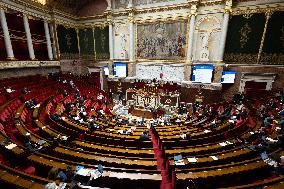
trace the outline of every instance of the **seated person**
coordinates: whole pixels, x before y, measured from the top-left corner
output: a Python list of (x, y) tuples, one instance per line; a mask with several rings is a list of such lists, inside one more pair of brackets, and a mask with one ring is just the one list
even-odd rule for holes
[(71, 166), (67, 166), (65, 173), (65, 174), (67, 177), (67, 182), (70, 183), (73, 179), (74, 178), (75, 172), (72, 168)]
[(57, 177), (61, 182), (67, 182), (67, 177), (65, 173), (64, 174), (63, 170), (59, 170)]
[(53, 181), (54, 182), (49, 182), (49, 183), (45, 185), (44, 189), (58, 189), (59, 187), (56, 183), (55, 181), (57, 180), (58, 170), (57, 168), (53, 167), (48, 173), (47, 179), (48, 177), (48, 179)]
[(28, 135), (26, 135), (24, 141), (24, 146), (31, 152), (37, 151), (38, 150), (38, 146), (34, 143), (31, 141), (31, 139), (30, 134)]
[(140, 140), (144, 141), (142, 140), (148, 140), (149, 138), (149, 133), (146, 131), (144, 131), (140, 137)]
[(88, 127), (89, 131), (92, 132), (96, 129), (94, 128), (96, 128), (94, 123), (92, 122), (91, 122)]

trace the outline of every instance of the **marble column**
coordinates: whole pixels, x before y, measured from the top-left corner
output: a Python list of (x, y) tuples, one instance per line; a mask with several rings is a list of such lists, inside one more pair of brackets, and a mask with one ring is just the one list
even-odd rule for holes
[(134, 53), (135, 48), (134, 37), (134, 22), (133, 17), (132, 15), (128, 17), (129, 25), (129, 60), (132, 61), (134, 60), (134, 56), (135, 52)]
[(220, 41), (220, 46), (218, 58), (218, 61), (223, 61), (223, 59), (225, 48), (227, 34), (228, 28), (229, 17), (229, 13), (227, 10), (224, 14), (222, 23), (222, 27)]
[(52, 35), (52, 47), (53, 59), (58, 59), (57, 56), (56, 42), (55, 38), (56, 40), (54, 26), (53, 24), (49, 24), (50, 32), (51, 37)]
[(45, 21), (44, 22), (44, 27), (47, 44), (47, 48), (49, 61), (50, 60), (54, 59), (53, 58), (52, 50), (51, 45), (50, 35), (48, 23)]
[(33, 60), (35, 59), (35, 57), (33, 45), (31, 34), (29, 24), (27, 15), (24, 14), (23, 17), (24, 27), (26, 35), (28, 48), (29, 54), (30, 59)]
[(6, 18), (4, 9), (0, 7), (0, 14), (1, 20), (0, 18), (1, 24), (1, 26), (3, 31), (5, 47), (7, 55), (7, 59), (13, 60), (14, 58), (15, 60), (13, 51), (10, 37), (8, 28)]
[(114, 58), (114, 53), (113, 42), (114, 44), (113, 39), (114, 41), (113, 36), (113, 24), (114, 23), (110, 22), (109, 27), (109, 46), (110, 60), (113, 60)]
[(108, 64), (109, 70), (109, 75), (112, 76), (113, 74), (113, 67), (114, 51), (114, 39), (113, 34), (114, 36), (113, 29), (113, 24), (111, 20), (107, 21), (109, 22), (109, 47), (110, 59)]
[(187, 56), (187, 60), (190, 61), (192, 60), (193, 43), (194, 34), (195, 26), (195, 21), (196, 17), (195, 14), (192, 14), (190, 17), (190, 23), (188, 35), (188, 43)]

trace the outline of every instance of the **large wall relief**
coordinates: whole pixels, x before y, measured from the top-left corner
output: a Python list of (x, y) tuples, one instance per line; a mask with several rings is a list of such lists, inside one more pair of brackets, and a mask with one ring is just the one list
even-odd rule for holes
[(196, 24), (195, 37), (193, 38), (197, 39), (194, 42), (194, 52), (193, 59), (196, 61), (215, 61), (218, 53), (219, 42), (220, 36), (221, 26), (220, 21), (217, 17), (218, 15), (214, 16), (200, 16)]
[(114, 32), (114, 42), (115, 46), (114, 51), (115, 51), (114, 56), (115, 59), (127, 59), (129, 58), (128, 54), (129, 46), (129, 33), (127, 23), (126, 23), (120, 22), (122, 23), (115, 23)]
[(145, 23), (137, 25), (136, 58), (142, 60), (159, 60), (180, 59), (184, 59), (186, 50), (186, 43), (187, 23), (185, 19), (180, 21), (165, 22)]

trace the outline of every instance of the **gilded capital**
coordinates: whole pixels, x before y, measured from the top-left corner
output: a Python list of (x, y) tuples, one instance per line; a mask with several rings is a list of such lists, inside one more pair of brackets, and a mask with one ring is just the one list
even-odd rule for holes
[(113, 15), (113, 11), (111, 9), (107, 9), (105, 13), (106, 13), (107, 17), (112, 16)]
[(190, 14), (192, 15), (196, 15), (197, 13), (197, 5), (196, 4), (192, 4), (190, 10)]
[(270, 9), (265, 12), (266, 19), (270, 19), (270, 18), (273, 13), (274, 12)]
[(104, 24), (109, 25), (113, 25), (113, 20), (111, 19), (107, 19), (106, 23)]
[(134, 17), (132, 16), (128, 16), (128, 21), (132, 23), (134, 23)]
[(225, 6), (224, 13), (231, 13), (232, 11), (232, 0), (226, 0), (225, 2)]

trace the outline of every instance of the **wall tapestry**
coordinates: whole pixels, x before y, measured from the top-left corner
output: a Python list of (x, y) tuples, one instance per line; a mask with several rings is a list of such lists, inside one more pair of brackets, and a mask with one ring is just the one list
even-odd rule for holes
[(257, 56), (259, 49), (264, 28), (265, 22), (265, 17), (264, 13), (256, 13), (258, 14), (244, 15), (236, 15), (232, 16), (229, 22), (229, 26), (227, 35), (225, 52), (224, 59), (228, 63), (232, 62), (237, 63), (257, 63)]
[(99, 27), (96, 27), (94, 31), (95, 41), (95, 45), (96, 59), (99, 60), (108, 60), (110, 56), (109, 53), (109, 27), (107, 26), (103, 28)]
[(261, 59), (260, 62), (266, 64), (284, 64), (284, 24), (283, 20), (284, 16), (284, 11), (280, 11), (273, 13), (268, 23), (264, 42), (263, 51), (261, 55)]
[(83, 59), (94, 59), (95, 57), (94, 46), (94, 42), (93, 29), (91, 28), (86, 28), (84, 29), (80, 29), (79, 32), (80, 56)]
[(159, 22), (143, 24), (137, 24), (137, 50), (136, 55), (137, 59), (182, 59), (185, 57), (186, 47), (186, 43), (187, 23), (185, 19), (181, 21), (167, 22)]
[(60, 58), (63, 59), (78, 59), (79, 57), (78, 41), (77, 34), (75, 28), (66, 28), (66, 27), (62, 25), (58, 25), (57, 28), (58, 41), (60, 53)]

